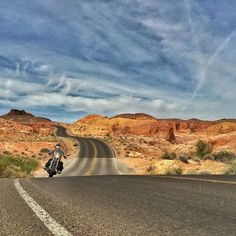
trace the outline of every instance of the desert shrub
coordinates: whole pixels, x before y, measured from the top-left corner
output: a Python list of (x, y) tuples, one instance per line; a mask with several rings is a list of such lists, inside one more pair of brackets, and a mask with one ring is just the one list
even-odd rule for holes
[(4, 167), (0, 166), (0, 177), (8, 178), (15, 177), (19, 178), (20, 177), (24, 177), (25, 175), (20, 169), (19, 167), (12, 165), (10, 165), (3, 168)]
[(155, 175), (155, 167), (153, 165), (149, 165), (146, 170), (148, 174), (153, 175)]
[(215, 158), (213, 154), (206, 154), (208, 155), (204, 155), (202, 158), (202, 160), (210, 160), (215, 161)]
[(236, 159), (236, 155), (234, 153), (226, 151), (221, 151), (217, 153), (215, 153), (213, 154), (214, 158), (216, 161), (225, 162), (232, 161)]
[(0, 155), (0, 177), (19, 177), (23, 176), (28, 175), (33, 171), (36, 170), (39, 165), (38, 161), (30, 157), (21, 156), (5, 155)]
[(168, 170), (167, 169), (166, 175), (182, 175), (183, 171), (181, 168), (172, 168)]
[(12, 154), (8, 151), (3, 151), (3, 154), (7, 155)]
[(180, 155), (178, 158), (178, 160), (182, 161), (182, 162), (187, 164), (188, 162), (189, 157), (185, 155)]
[(40, 151), (40, 153), (49, 153), (51, 151), (47, 148), (42, 148)]
[(196, 144), (197, 149), (197, 153), (196, 153), (198, 157), (203, 157), (203, 156), (211, 153), (212, 151), (212, 146), (205, 142), (201, 140), (199, 140)]
[(181, 168), (177, 168), (176, 171), (177, 176), (178, 175), (182, 175), (183, 171)]
[(162, 158), (166, 160), (173, 160), (177, 158), (175, 157), (177, 157), (175, 153), (171, 153), (167, 152), (163, 154)]

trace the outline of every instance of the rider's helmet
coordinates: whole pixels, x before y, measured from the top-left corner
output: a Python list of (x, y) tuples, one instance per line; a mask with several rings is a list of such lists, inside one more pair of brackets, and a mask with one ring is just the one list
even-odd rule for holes
[(61, 144), (56, 144), (55, 148), (58, 149), (62, 148), (61, 147)]

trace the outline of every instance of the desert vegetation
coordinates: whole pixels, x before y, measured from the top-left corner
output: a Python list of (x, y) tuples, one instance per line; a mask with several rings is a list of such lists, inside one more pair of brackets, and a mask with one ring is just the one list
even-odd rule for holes
[(21, 155), (13, 155), (9, 153), (4, 153), (6, 154), (0, 154), (0, 177), (2, 178), (6, 178), (23, 177), (29, 175), (31, 175), (33, 171), (35, 171), (39, 166), (39, 162), (34, 158)]
[(212, 152), (212, 148), (211, 145), (208, 144), (208, 143), (201, 140), (199, 140), (196, 144), (197, 150), (196, 155), (201, 158), (206, 155), (211, 153)]

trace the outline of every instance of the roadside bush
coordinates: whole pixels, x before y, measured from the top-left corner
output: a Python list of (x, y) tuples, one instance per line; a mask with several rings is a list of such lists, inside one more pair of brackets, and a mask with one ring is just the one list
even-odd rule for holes
[(178, 158), (178, 160), (182, 161), (184, 163), (188, 164), (188, 158), (189, 160), (188, 156), (184, 155), (180, 155)]
[(3, 151), (3, 154), (8, 155), (12, 153), (8, 151)]
[(177, 158), (176, 154), (175, 153), (171, 153), (167, 152), (163, 154), (162, 159), (169, 160), (173, 160)]
[(42, 148), (40, 151), (40, 153), (49, 153), (51, 151), (47, 148)]
[(36, 170), (39, 165), (39, 162), (36, 160), (32, 158), (23, 156), (3, 155), (0, 155), (0, 177), (20, 177), (31, 174), (32, 171)]
[(213, 154), (206, 154), (208, 155), (204, 155), (202, 158), (202, 160), (210, 160), (215, 161), (215, 158)]
[(26, 174), (21, 171), (19, 167), (12, 165), (10, 165), (4, 168), (1, 168), (0, 166), (0, 177), (6, 178), (10, 178), (13, 177), (18, 178), (26, 176)]
[(236, 159), (236, 155), (234, 153), (226, 151), (221, 151), (217, 153), (215, 153), (213, 154), (215, 161), (226, 162), (232, 161)]
[(212, 146), (205, 142), (201, 140), (199, 140), (196, 145), (197, 149), (197, 153), (196, 153), (198, 157), (203, 157), (203, 156), (211, 153), (212, 151)]
[(182, 175), (183, 171), (181, 168), (174, 168), (167, 170), (166, 175)]
[(149, 165), (147, 168), (147, 170), (146, 170), (149, 175), (155, 175), (155, 167), (153, 165)]

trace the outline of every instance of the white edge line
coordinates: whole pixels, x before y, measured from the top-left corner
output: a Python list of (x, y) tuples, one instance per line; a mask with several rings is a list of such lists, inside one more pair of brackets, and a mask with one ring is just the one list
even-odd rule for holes
[(154, 177), (169, 178), (178, 179), (182, 180), (180, 179), (187, 180), (200, 181), (207, 182), (216, 183), (229, 184), (236, 185), (236, 182), (227, 181), (211, 180), (204, 179), (198, 178), (188, 178), (182, 177), (166, 176), (152, 176)]
[(72, 236), (72, 234), (68, 232), (65, 228), (55, 221), (39, 204), (25, 191), (19, 182), (18, 178), (17, 180), (16, 178), (14, 181), (14, 184), (17, 190), (20, 195), (37, 216), (52, 233), (56, 236)]

